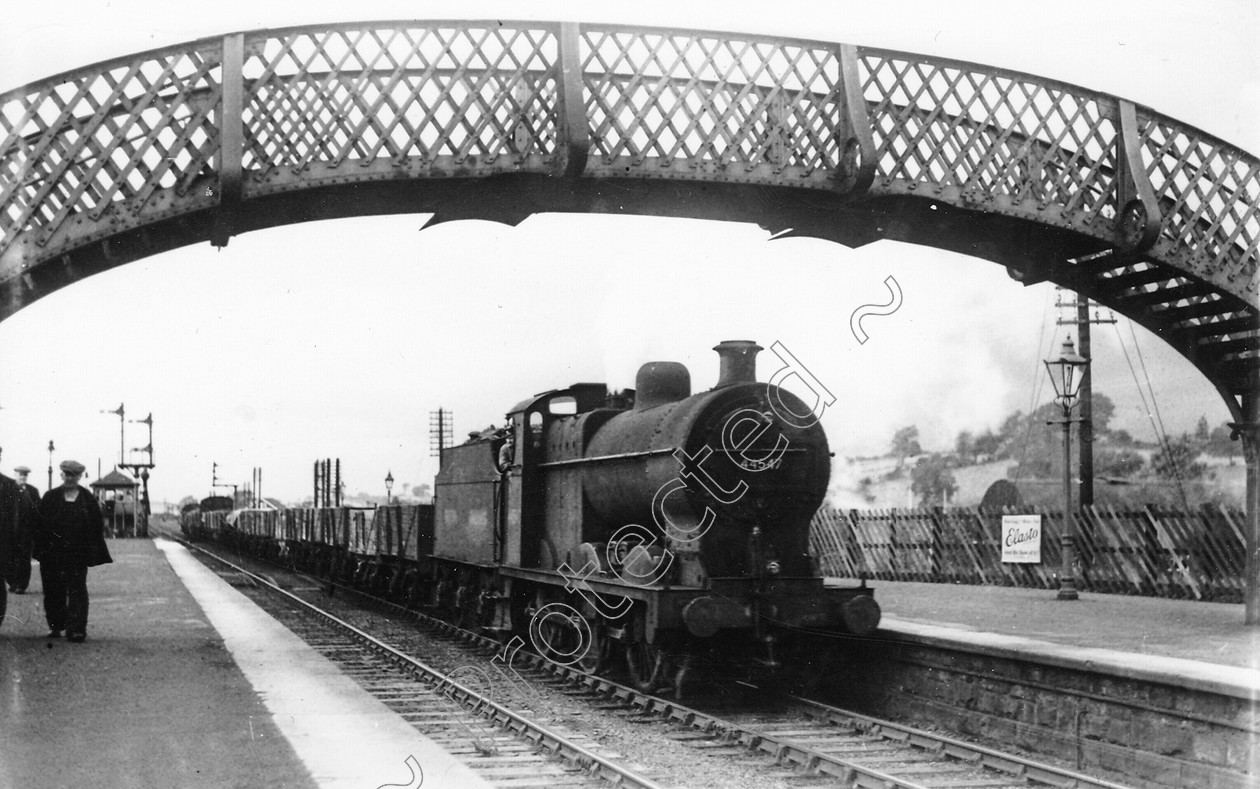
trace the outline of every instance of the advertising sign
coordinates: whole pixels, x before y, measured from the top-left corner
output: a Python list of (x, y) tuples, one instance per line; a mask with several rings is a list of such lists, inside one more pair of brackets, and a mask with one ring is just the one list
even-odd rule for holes
[(1001, 535), (1002, 553), (1001, 561), (1005, 563), (1041, 563), (1041, 514), (1031, 515), (1004, 515), (1002, 519)]

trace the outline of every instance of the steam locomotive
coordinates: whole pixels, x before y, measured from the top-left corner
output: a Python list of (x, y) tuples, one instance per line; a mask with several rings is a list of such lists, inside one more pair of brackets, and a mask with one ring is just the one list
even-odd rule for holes
[(398, 595), (480, 631), (529, 640), (545, 657), (595, 673), (621, 664), (642, 689), (671, 684), (679, 691), (695, 656), (716, 654), (745, 656), (750, 664), (771, 670), (779, 664), (776, 648), (802, 631), (870, 633), (881, 615), (869, 587), (826, 587), (808, 551), (810, 520), (822, 502), (829, 479), (830, 459), (826, 437), (811, 408), (786, 388), (754, 379), (757, 344), (745, 340), (719, 343), (720, 375), (714, 388), (692, 395), (689, 370), (675, 362), (649, 362), (639, 369), (634, 390), (611, 392), (602, 384), (582, 383), (532, 396), (509, 409), (505, 428), (478, 434), (442, 452), (432, 509), (391, 507), (360, 513), (319, 510), (221, 515), (209, 531), (226, 532), (229, 538)]

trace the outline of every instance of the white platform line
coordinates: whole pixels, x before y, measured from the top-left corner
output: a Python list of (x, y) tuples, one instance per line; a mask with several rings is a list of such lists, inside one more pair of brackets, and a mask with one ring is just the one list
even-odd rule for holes
[(387, 786), (413, 789), (487, 787), (487, 783), (339, 671), (337, 667), (188, 554), (183, 546), (163, 538), (154, 541), (222, 638), (226, 646), (280, 729), (321, 789), (374, 789)]

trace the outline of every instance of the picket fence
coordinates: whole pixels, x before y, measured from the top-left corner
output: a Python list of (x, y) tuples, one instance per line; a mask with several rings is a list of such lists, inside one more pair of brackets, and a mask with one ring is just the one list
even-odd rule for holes
[[(1035, 507), (997, 509), (953, 508), (864, 510), (821, 509), (813, 520), (810, 546), (824, 575), (849, 578), (1049, 588), (1058, 588), (1064, 513)], [(1087, 591), (1241, 603), (1244, 587), (1244, 513), (1218, 505), (1205, 505), (1191, 512), (1148, 506), (1138, 509), (1116, 509), (1099, 506), (1084, 507), (1076, 516), (1077, 588)], [(1041, 562), (1037, 564), (1002, 563), (1000, 539), (1003, 514), (1042, 514)]]

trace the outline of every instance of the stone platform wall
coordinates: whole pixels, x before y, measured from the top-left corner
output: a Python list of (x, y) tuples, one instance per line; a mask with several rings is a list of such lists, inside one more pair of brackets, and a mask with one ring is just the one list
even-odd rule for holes
[(979, 651), (969, 652), (880, 633), (879, 637), (850, 641), (827, 657), (833, 668), (809, 694), (855, 711), (908, 724), (944, 730), (959, 738), (972, 738), (1001, 750), (1013, 746), (1035, 757), (1129, 785), (1144, 787), (1203, 787), (1218, 789), (1255, 786), (1248, 774), (1260, 756), (1259, 716), (1250, 698), (1216, 688), (1184, 687), (1091, 667), (1059, 665)]

